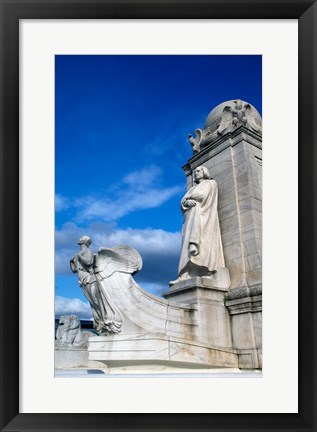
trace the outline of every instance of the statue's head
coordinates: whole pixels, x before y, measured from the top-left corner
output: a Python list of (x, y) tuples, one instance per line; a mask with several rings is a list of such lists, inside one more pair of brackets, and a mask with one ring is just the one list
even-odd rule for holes
[(236, 105), (235, 108), (239, 110), (242, 109), (242, 101), (241, 99), (237, 99), (233, 101), (235, 104)]
[(211, 176), (209, 171), (207, 167), (203, 166), (200, 166), (194, 170), (194, 180), (197, 184), (198, 183), (202, 180), (207, 179), (211, 179)]
[(84, 244), (88, 247), (90, 246), (91, 242), (91, 240), (89, 236), (82, 236), (78, 241), (78, 243), (79, 245)]

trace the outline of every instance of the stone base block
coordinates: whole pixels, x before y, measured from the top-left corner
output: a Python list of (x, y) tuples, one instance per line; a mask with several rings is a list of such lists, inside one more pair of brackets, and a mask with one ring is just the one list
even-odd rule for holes
[(55, 371), (55, 377), (66, 378), (95, 378), (99, 379), (106, 378), (106, 380), (109, 376), (121, 376), (125, 375), (137, 377), (138, 376), (145, 377), (143, 376), (155, 377), (164, 375), (170, 377), (180, 376), (193, 377), (207, 377), (205, 376), (216, 378), (235, 378), (239, 376), (245, 378), (258, 377), (262, 377), (261, 371), (249, 369), (227, 368), (198, 367), (194, 369), (175, 365), (171, 366), (156, 364), (139, 365), (134, 363), (134, 365), (121, 363), (120, 364), (102, 369), (93, 369), (89, 368), (85, 369), (78, 369), (78, 368), (58, 370)]
[(156, 365), (189, 369), (204, 368), (238, 368), (238, 358), (237, 351), (229, 348), (224, 348), (186, 340), (167, 336), (163, 334), (141, 334), (139, 335), (120, 335), (104, 337), (90, 337), (88, 346), (89, 360), (104, 362), (110, 367), (120, 366), (124, 365), (127, 367), (133, 365), (141, 367), (151, 365)]
[[(201, 289), (209, 290), (215, 293), (217, 292), (220, 294), (217, 295), (220, 299), (219, 295), (223, 298), (224, 294), (228, 292), (228, 288), (222, 287), (215, 287), (213, 280), (208, 277), (195, 277), (182, 281), (181, 281), (172, 285), (169, 291), (162, 293), (162, 296), (168, 300), (171, 300), (175, 302), (186, 303), (197, 303), (197, 292), (202, 292)], [(211, 294), (206, 293), (209, 297)]]
[(241, 349), (243, 350), (238, 350), (238, 354), (239, 366), (240, 369), (262, 369), (262, 350), (260, 349)]
[(170, 290), (173, 290), (186, 287), (186, 288), (192, 286), (228, 290), (230, 286), (230, 277), (228, 269), (224, 267), (225, 268), (220, 268), (213, 274), (209, 276), (195, 276), (188, 279), (181, 280), (173, 284), (170, 283)]
[(227, 348), (232, 348), (232, 340), (230, 324), (230, 317), (228, 311), (224, 305), (224, 297), (228, 290), (227, 288), (215, 288), (212, 281), (208, 278), (204, 277), (195, 277), (179, 283), (175, 284), (171, 290), (162, 295), (171, 302), (184, 303), (197, 308), (197, 319), (199, 323), (197, 330), (198, 336), (198, 340), (211, 346), (215, 346)]
[(55, 369), (60, 370), (64, 369), (77, 368), (104, 368), (105, 366), (103, 363), (91, 361), (88, 358), (88, 353), (87, 348), (81, 348), (69, 346), (63, 347), (55, 347)]

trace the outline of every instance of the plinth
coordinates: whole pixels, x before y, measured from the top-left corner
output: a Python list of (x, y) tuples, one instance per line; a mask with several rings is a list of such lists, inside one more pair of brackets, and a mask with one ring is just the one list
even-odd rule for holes
[(161, 295), (168, 300), (179, 303), (185, 303), (197, 307), (197, 316), (199, 324), (198, 329), (199, 340), (212, 345), (221, 347), (232, 348), (232, 342), (230, 322), (230, 318), (229, 313), (224, 303), (225, 295), (230, 288), (224, 284), (224, 279), (217, 285), (216, 280), (208, 277), (194, 277), (174, 284), (169, 291)]

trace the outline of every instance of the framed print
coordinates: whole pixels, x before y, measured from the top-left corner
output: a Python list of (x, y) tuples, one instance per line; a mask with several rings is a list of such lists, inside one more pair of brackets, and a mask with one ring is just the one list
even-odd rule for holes
[[(237, 430), (254, 429), (315, 430), (315, 259), (315, 167), (316, 5), (314, 1), (270, 2), (119, 2), (26, 2), (1, 1), (2, 27), (1, 50), (2, 153), (1, 164), (1, 389), (1, 430)], [(131, 275), (141, 268), (140, 247), (145, 271), (153, 275), (160, 259), (166, 270), (172, 260), (166, 251), (181, 245), (180, 226), (174, 227), (170, 204), (157, 216), (159, 223), (143, 224), (137, 209), (154, 209), (172, 197), (181, 201), (185, 214), (181, 255), (174, 277), (169, 273), (170, 288), (161, 301), (138, 288)], [(239, 194), (239, 174), (254, 180), (253, 194), (262, 182), (262, 145), (261, 102), (253, 102), (251, 88), (263, 72), (263, 137), (264, 141), (263, 202), (263, 366), (261, 374), (260, 310), (258, 233), (242, 240), (245, 213), (236, 209), (251, 205), (253, 234), (256, 230), (257, 199), (248, 204)], [(215, 181), (220, 192), (218, 210), (223, 247), (224, 261), (217, 248), (218, 263), (201, 264), (207, 250), (202, 240), (186, 240), (186, 232), (208, 232), (211, 215), (202, 229), (201, 197), (196, 203), (193, 188), (215, 188)], [(214, 296), (190, 307), (182, 305), (197, 287), (187, 286), (189, 280), (204, 282), (210, 277)], [(83, 329), (69, 342), (63, 331), (77, 312)], [(190, 362), (201, 372), (199, 362), (219, 368), (217, 373), (179, 373)], [(245, 296), (235, 265), (243, 249), (247, 292)], [(252, 140), (252, 167), (244, 173), (242, 163), (248, 153), (236, 152), (241, 141), (245, 150)], [(71, 285), (79, 281), (75, 294), (69, 295), (62, 269), (71, 260)], [(227, 325), (220, 327), (225, 318), (218, 319), (215, 334), (204, 323), (203, 311), (211, 316), (227, 316)], [(172, 176), (182, 165), (187, 179), (187, 194)], [(242, 223), (236, 231), (237, 242), (226, 243), (226, 234), (235, 235), (233, 224), (228, 228), (229, 215)], [(217, 86), (251, 96), (227, 95), (216, 99)], [(179, 135), (191, 133), (185, 152), (178, 151)], [(167, 374), (155, 370), (158, 358), (166, 364)], [(55, 294), (59, 331), (53, 328)], [(242, 343), (252, 333), (255, 349)], [(139, 367), (147, 351), (147, 374)], [(226, 148), (233, 164), (225, 171)], [(228, 292), (227, 274), (236, 290)], [(74, 354), (82, 356), (78, 364), (73, 364)], [(149, 282), (140, 273), (139, 285)], [(88, 349), (85, 341), (87, 328), (90, 332)], [(204, 285), (197, 297), (207, 294)], [(170, 362), (172, 348), (177, 362)], [(147, 241), (150, 252), (141, 247)]]
[[(258, 55), (215, 55), (131, 54), (65, 55), (55, 55), (55, 180), (56, 212), (55, 261), (57, 338), (55, 344), (55, 370), (59, 377), (78, 372), (86, 365), (93, 376), (94, 365), (98, 374), (184, 374), (241, 373), (241, 369), (259, 378), (262, 368), (261, 324), (262, 320), (261, 287), (261, 178), (262, 148), (261, 107), (262, 57)], [(188, 151), (179, 138), (190, 122), (189, 117), (206, 117), (200, 107), (215, 103), (215, 107), (207, 117), (204, 130), (196, 128), (197, 137), (189, 136)], [(194, 208), (184, 205), (185, 183), (195, 197), (200, 189), (205, 200), (195, 202)], [(78, 331), (73, 343), (68, 343), (68, 332), (74, 322)], [(252, 288), (252, 313), (248, 294), (244, 285), (246, 279)], [(136, 29), (152, 38), (153, 32), (138, 23)], [(84, 175), (78, 175), (78, 168), (83, 165), (83, 154), (88, 156), (89, 163), (84, 165)], [(228, 101), (233, 93), (244, 95), (244, 100)], [(203, 92), (214, 82), (218, 82), (218, 90)], [(184, 217), (182, 246), (180, 200)], [(235, 146), (229, 145), (228, 137), (235, 133)], [(185, 166), (186, 181), (176, 165)], [(188, 247), (198, 249), (188, 259)], [(177, 29), (179, 36), (185, 29), (181, 24)], [(249, 261), (247, 272), (243, 269), (244, 260)], [(167, 33), (172, 27), (167, 23), (164, 27)], [(136, 26), (132, 25), (130, 34), (135, 34)], [(183, 156), (187, 153), (189, 157), (187, 166)], [(245, 244), (245, 253), (241, 247), (241, 237)], [(80, 253), (73, 247), (79, 242)], [(81, 261), (87, 255), (88, 263)], [(222, 119), (218, 125), (219, 112)]]

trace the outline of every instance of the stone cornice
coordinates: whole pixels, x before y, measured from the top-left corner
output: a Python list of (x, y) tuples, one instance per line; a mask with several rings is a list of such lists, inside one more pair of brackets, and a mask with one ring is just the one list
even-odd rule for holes
[(258, 312), (262, 311), (262, 285), (257, 285), (252, 287), (246, 287), (235, 289), (225, 295), (225, 305), (231, 315), (254, 312)]
[(252, 131), (244, 126), (241, 126), (232, 132), (229, 132), (221, 136), (199, 152), (191, 157), (188, 161), (182, 168), (188, 176), (193, 169), (205, 162), (212, 157), (223, 151), (227, 148), (231, 146), (233, 147), (242, 141), (244, 141), (262, 150), (262, 137), (258, 134)]
[(245, 286), (247, 287), (237, 288), (232, 290), (225, 295), (225, 300), (227, 301), (244, 298), (247, 297), (253, 297), (257, 296), (262, 295), (262, 286), (260, 283), (259, 285), (255, 285), (251, 287)]

